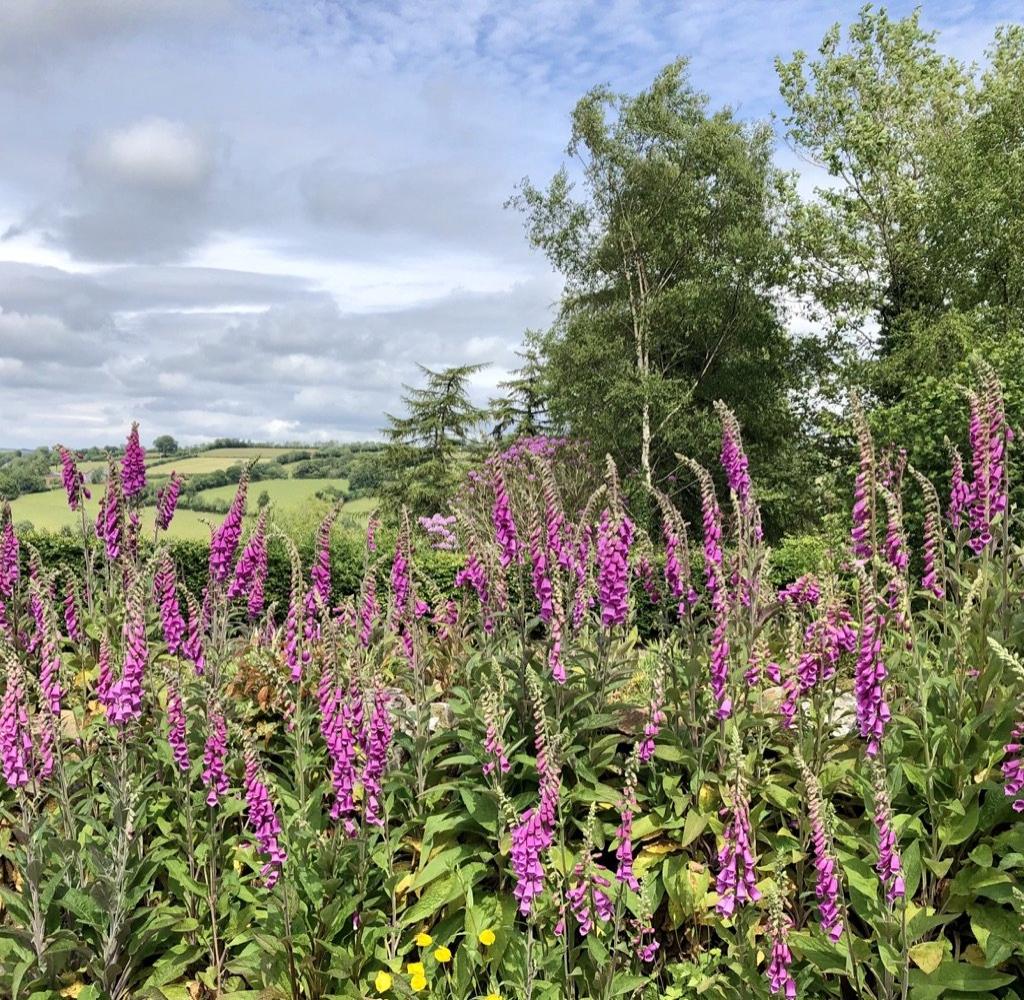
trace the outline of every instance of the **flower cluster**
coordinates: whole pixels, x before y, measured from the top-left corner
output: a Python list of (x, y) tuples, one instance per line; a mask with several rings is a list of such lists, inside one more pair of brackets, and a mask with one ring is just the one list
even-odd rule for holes
[(263, 780), (259, 762), (254, 750), (246, 753), (244, 784), (247, 822), (253, 831), (257, 841), (258, 850), (268, 856), (260, 871), (267, 889), (272, 889), (280, 877), (287, 855), (279, 840), (282, 830), (268, 787)]
[(122, 461), (121, 478), (124, 498), (131, 498), (141, 493), (146, 485), (145, 453), (140, 443), (138, 422), (133, 422), (127, 441)]

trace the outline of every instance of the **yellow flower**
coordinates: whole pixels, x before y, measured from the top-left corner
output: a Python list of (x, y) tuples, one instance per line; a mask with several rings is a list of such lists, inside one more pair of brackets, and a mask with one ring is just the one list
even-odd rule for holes
[(484, 929), (478, 936), (479, 942), (485, 947), (489, 947), (495, 943), (496, 936), (492, 929)]
[(484, 1000), (501, 1000), (500, 994), (496, 993), (490, 993)]
[(433, 953), (436, 961), (442, 964), (449, 962), (453, 956), (451, 952), (446, 946), (440, 946)]
[(408, 964), (407, 969), (409, 976), (423, 975), (425, 971), (423, 963), (419, 962), (413, 962)]
[(434, 942), (431, 936), (425, 932), (420, 932), (415, 939), (415, 944), (419, 947), (423, 948), (428, 947)]
[(419, 992), (425, 989), (427, 985), (427, 981), (425, 975), (421, 974), (417, 974), (412, 977), (410, 981), (410, 986), (414, 991)]
[(375, 989), (380, 993), (387, 992), (391, 987), (393, 982), (392, 975), (382, 970), (377, 973), (374, 982)]

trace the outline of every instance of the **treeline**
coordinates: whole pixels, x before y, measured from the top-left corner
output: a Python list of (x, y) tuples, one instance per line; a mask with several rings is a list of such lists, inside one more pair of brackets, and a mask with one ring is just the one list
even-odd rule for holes
[[(404, 414), (389, 418), (385, 494), (392, 510), (404, 502), (420, 514), (442, 509), (474, 454), (523, 433), (571, 434), (616, 459), (639, 517), (649, 508), (649, 485), (673, 494), (694, 516), (692, 480), (679, 465), (677, 453), (715, 467), (719, 443), (713, 403), (722, 398), (743, 425), (770, 538), (814, 532), (847, 515), (854, 437), (838, 403), (859, 396), (881, 444), (905, 450), (911, 463), (948, 491), (951, 446), (966, 447), (969, 369), (974, 354), (989, 360), (1003, 381), (1011, 420), (1024, 408), (1024, 26), (997, 30), (979, 69), (943, 55), (937, 36), (922, 29), (918, 12), (899, 20), (868, 6), (848, 29), (832, 27), (813, 56), (799, 52), (776, 63), (784, 110), (780, 129), (739, 119), (730, 108), (715, 108), (689, 78), (684, 60), (671, 64), (642, 93), (624, 96), (599, 86), (582, 98), (571, 115), (567, 165), (543, 186), (524, 179), (511, 201), (524, 218), (527, 238), (564, 278), (565, 290), (551, 328), (527, 333), (522, 366), (488, 409), (473, 407), (468, 390), (474, 367), (423, 372), (423, 384), (406, 390)], [(782, 141), (818, 170), (823, 181), (806, 197), (776, 157)]]

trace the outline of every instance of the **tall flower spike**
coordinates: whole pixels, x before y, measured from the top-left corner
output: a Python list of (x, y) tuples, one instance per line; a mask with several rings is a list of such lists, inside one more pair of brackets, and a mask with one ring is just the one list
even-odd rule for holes
[(873, 768), (874, 814), (873, 818), (878, 838), (878, 861), (875, 866), (884, 889), (887, 902), (891, 905), (904, 896), (905, 888), (897, 837), (892, 824), (892, 815), (885, 771), (880, 762), (875, 761)]
[(175, 513), (183, 480), (176, 472), (172, 471), (168, 482), (157, 491), (156, 502), (157, 507), (156, 514), (156, 525), (160, 530), (167, 531), (169, 528)]
[(874, 551), (875, 539), (875, 501), (876, 475), (874, 445), (866, 417), (858, 399), (853, 399), (854, 419), (858, 442), (859, 466), (855, 484), (851, 538), (854, 559), (864, 561), (870, 559)]
[(62, 470), (62, 481), (66, 494), (69, 507), (72, 511), (80, 510), (83, 500), (91, 498), (91, 493), (85, 485), (85, 480), (84, 476), (77, 467), (75, 455), (63, 446), (58, 446)]
[(498, 699), (493, 689), (488, 686), (481, 697), (481, 706), (486, 726), (484, 750), (488, 758), (482, 766), (482, 773), (486, 776), (493, 774), (507, 774), (511, 766), (506, 754), (503, 739), (503, 726)]
[(759, 900), (762, 896), (757, 887), (756, 870), (757, 861), (753, 835), (751, 827), (745, 781), (742, 771), (741, 753), (737, 740), (732, 752), (736, 774), (730, 794), (731, 801), (728, 809), (723, 809), (723, 814), (727, 819), (723, 832), (723, 842), (718, 854), (719, 871), (716, 881), (716, 889), (719, 898), (716, 908), (720, 916), (732, 917), (738, 907)]
[(667, 496), (660, 491), (652, 488), (662, 514), (662, 532), (665, 544), (665, 558), (664, 573), (665, 581), (672, 599), (678, 602), (678, 615), (683, 618), (691, 607), (695, 606), (699, 598), (692, 585), (689, 548), (685, 522)]
[(971, 507), (972, 499), (972, 493), (971, 486), (965, 480), (962, 456), (957, 448), (949, 444), (947, 439), (951, 463), (951, 483), (948, 512), (948, 517), (954, 532), (958, 532)]
[(768, 931), (771, 942), (769, 961), (766, 971), (770, 991), (772, 995), (782, 994), (789, 1000), (797, 997), (797, 987), (791, 971), (793, 957), (788, 944), (788, 936), (792, 923), (782, 908), (781, 889), (777, 887), (772, 893), (769, 909)]
[(264, 506), (260, 511), (256, 526), (235, 566), (234, 572), (227, 593), (229, 601), (245, 594), (247, 601), (247, 609), (250, 620), (259, 617), (264, 608), (264, 589), (268, 570), (267, 541), (266, 537), (268, 509)]
[(224, 520), (214, 533), (210, 541), (209, 570), (210, 580), (221, 584), (228, 579), (242, 532), (250, 473), (250, 466), (246, 466), (241, 474), (236, 492), (228, 512)]
[(0, 595), (9, 599), (13, 594), (14, 587), (20, 576), (20, 546), (14, 528), (10, 504), (5, 502), (3, 510), (3, 527), (0, 533)]
[(370, 722), (369, 740), (366, 752), (366, 761), (362, 776), (365, 800), (364, 817), (367, 824), (383, 827), (382, 805), (383, 793), (382, 782), (389, 760), (393, 732), (388, 693), (379, 686), (375, 695), (373, 712)]
[(127, 441), (122, 462), (122, 474), (123, 494), (125, 498), (130, 498), (142, 492), (146, 485), (145, 453), (140, 443), (139, 434), (139, 424), (133, 421)]
[(279, 840), (282, 830), (268, 787), (264, 781), (261, 768), (255, 751), (250, 750), (246, 753), (244, 782), (247, 821), (256, 838), (258, 849), (268, 857), (261, 870), (266, 888), (272, 889), (280, 877), (287, 855)]
[(885, 619), (879, 612), (878, 601), (870, 575), (862, 571), (860, 577), (861, 628), (854, 686), (858, 723), (861, 737), (867, 741), (867, 755), (873, 757), (878, 753), (890, 715), (890, 710), (885, 698), (884, 683), (887, 676), (887, 669), (882, 656), (882, 650)]
[(637, 747), (637, 756), (640, 763), (647, 763), (653, 758), (655, 751), (655, 740), (667, 719), (664, 709), (664, 673), (662, 668), (659, 664), (654, 670), (651, 683), (652, 687), (649, 707), (642, 740)]
[(636, 808), (636, 794), (637, 772), (639, 761), (638, 752), (635, 748), (627, 765), (624, 787), (620, 807), (620, 823), (616, 833), (620, 843), (616, 851), (617, 867), (615, 877), (618, 882), (627, 886), (635, 892), (639, 891), (640, 884), (633, 870), (634, 855), (632, 837), (633, 819)]
[(80, 606), (80, 601), (77, 584), (73, 579), (69, 579), (66, 585), (64, 604), (64, 619), (66, 631), (69, 639), (76, 644), (84, 641), (86, 637), (81, 625)]
[(13, 790), (26, 785), (30, 781), (33, 764), (33, 744), (25, 694), (25, 686), (22, 668), (15, 659), (11, 658), (6, 661), (6, 686), (0, 712), (0, 762), (5, 780)]
[(204, 626), (204, 618), (202, 610), (199, 604), (192, 595), (188, 593), (187, 598), (189, 613), (187, 632), (187, 636), (180, 648), (184, 656), (194, 664), (196, 676), (202, 676), (205, 671)]
[(168, 741), (172, 750), (173, 759), (181, 771), (186, 772), (190, 769), (187, 740), (187, 723), (183, 703), (177, 685), (172, 682), (168, 688), (167, 701)]
[(763, 540), (763, 531), (759, 509), (754, 499), (751, 480), (748, 469), (748, 459), (743, 447), (739, 424), (734, 414), (720, 399), (714, 405), (722, 425), (722, 442), (720, 460), (725, 473), (729, 489), (736, 497), (740, 515), (745, 525), (750, 526), (754, 540), (759, 541)]
[(828, 827), (825, 802), (819, 782), (797, 750), (796, 755), (806, 791), (808, 812), (810, 821), (813, 862), (816, 873), (815, 894), (817, 899), (821, 929), (834, 944), (841, 939), (844, 927), (841, 911), (841, 884), (840, 869)]
[(134, 582), (128, 590), (124, 621), (122, 629), (124, 655), (121, 676), (110, 685), (109, 694), (108, 721), (120, 727), (142, 717), (142, 704), (143, 681), (149, 658), (146, 634), (146, 622), (141, 587)]
[(922, 588), (940, 600), (946, 595), (942, 581), (945, 575), (943, 558), (944, 538), (939, 498), (933, 483), (911, 466), (911, 471), (921, 487), (924, 494), (925, 507)]
[(177, 582), (174, 564), (169, 553), (165, 552), (160, 557), (153, 583), (153, 597), (159, 608), (162, 631), (168, 651), (171, 655), (177, 655), (182, 646), (186, 631), (186, 624), (181, 612), (177, 589)]
[(124, 519), (122, 507), (122, 494), (119, 474), (113, 458), (109, 458), (105, 491), (99, 505), (96, 523), (96, 533), (98, 538), (103, 541), (108, 560), (115, 561), (120, 557), (124, 534)]
[(503, 568), (522, 561), (522, 545), (519, 538), (500, 458), (493, 457), (489, 460), (494, 496), (492, 515), (496, 539), (500, 549), (500, 562)]
[(207, 710), (207, 721), (208, 731), (204, 750), (202, 780), (204, 785), (208, 790), (206, 801), (209, 806), (216, 806), (227, 794), (230, 787), (226, 771), (227, 743), (227, 726), (223, 715), (219, 707), (211, 703)]

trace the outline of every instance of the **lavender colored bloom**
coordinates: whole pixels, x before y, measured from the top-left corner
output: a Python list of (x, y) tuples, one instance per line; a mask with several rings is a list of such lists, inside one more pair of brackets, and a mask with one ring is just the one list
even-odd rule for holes
[(212, 581), (219, 583), (225, 582), (231, 572), (236, 550), (241, 539), (249, 479), (249, 471), (247, 467), (241, 475), (236, 492), (226, 517), (211, 538), (209, 560), (209, 574)]
[(885, 699), (883, 684), (887, 676), (887, 669), (882, 657), (882, 638), (886, 621), (878, 612), (877, 601), (870, 579), (867, 575), (863, 575), (861, 581), (861, 594), (862, 616), (854, 689), (860, 734), (867, 742), (867, 754), (873, 758), (878, 752), (884, 735), (885, 727), (891, 717), (889, 707)]
[(292, 682), (296, 683), (301, 680), (304, 657), (304, 652), (301, 647), (302, 643), (303, 623), (304, 616), (303, 612), (304, 606), (302, 598), (301, 585), (293, 575), (292, 587), (285, 624), (284, 651), (286, 664), (289, 668)]
[(122, 495), (117, 468), (111, 458), (108, 462), (108, 470), (106, 488), (99, 505), (96, 523), (96, 537), (103, 541), (107, 558), (111, 561), (115, 561), (120, 557), (124, 531), (122, 505)]
[(182, 772), (187, 772), (190, 767), (187, 740), (187, 726), (183, 703), (177, 687), (172, 683), (168, 689), (167, 714), (169, 728), (168, 735), (168, 742), (171, 747), (174, 761)]
[(553, 585), (550, 577), (546, 547), (543, 542), (541, 529), (538, 524), (531, 533), (530, 544), (531, 573), (533, 586), (540, 608), (540, 619), (546, 623), (550, 622), (554, 612), (553, 595)]
[(1004, 751), (1007, 756), (1001, 768), (1004, 780), (1004, 794), (1013, 799), (1012, 807), (1014, 811), (1020, 813), (1024, 812), (1024, 721), (1017, 723), (1011, 735), (1011, 741), (1004, 745)]
[(362, 602), (360, 612), (361, 629), (359, 639), (364, 648), (369, 648), (375, 624), (379, 617), (380, 611), (377, 597), (376, 580), (371, 566), (367, 571), (363, 585)]
[(798, 607), (813, 607), (818, 604), (821, 594), (820, 587), (815, 577), (809, 574), (805, 574), (778, 591), (778, 598), (781, 604), (792, 604)]
[(263, 780), (259, 763), (255, 752), (246, 753), (244, 782), (247, 822), (253, 831), (260, 851), (268, 857), (261, 870), (266, 888), (272, 889), (280, 877), (287, 855), (279, 840), (282, 830), (267, 786)]
[(722, 424), (722, 442), (720, 458), (730, 491), (735, 495), (741, 517), (744, 523), (751, 526), (754, 540), (760, 542), (763, 538), (763, 531), (760, 514), (754, 501), (751, 480), (748, 469), (748, 459), (743, 448), (739, 424), (735, 416), (721, 401), (717, 401), (715, 407)]
[(560, 685), (564, 684), (567, 677), (562, 656), (562, 634), (564, 626), (564, 618), (561, 609), (552, 619), (550, 636), (551, 642), (548, 659), (548, 664), (554, 679)]
[(13, 594), (14, 587), (20, 577), (20, 546), (15, 532), (9, 504), (5, 504), (3, 531), (0, 535), (0, 594), (6, 598), (10, 598)]
[(797, 994), (796, 983), (790, 971), (793, 957), (788, 946), (784, 920), (777, 920), (771, 934), (772, 943), (769, 964), (766, 970), (770, 991), (773, 995), (782, 993), (787, 998), (795, 998)]
[(595, 920), (605, 923), (611, 920), (613, 913), (613, 905), (606, 891), (610, 886), (610, 882), (593, 863), (592, 858), (588, 857), (577, 865), (573, 872), (574, 880), (566, 892), (567, 901), (579, 926), (580, 937), (586, 937), (595, 926)]
[(737, 907), (761, 899), (761, 894), (756, 885), (756, 858), (746, 796), (739, 781), (734, 789), (731, 811), (723, 832), (723, 843), (718, 854), (719, 871), (716, 881), (716, 890), (719, 897), (716, 907), (718, 914), (724, 917), (732, 917)]
[(227, 741), (227, 727), (223, 714), (216, 708), (212, 706), (208, 709), (208, 735), (204, 746), (202, 780), (203, 784), (208, 790), (206, 801), (209, 806), (216, 806), (227, 795), (230, 787), (226, 771)]
[(875, 802), (874, 823), (878, 837), (878, 860), (875, 867), (884, 888), (887, 902), (891, 905), (906, 892), (896, 834), (892, 824), (891, 806), (885, 780), (885, 775), (880, 766), (876, 765), (874, 785)]
[(65, 489), (69, 507), (73, 512), (81, 509), (83, 499), (91, 499), (91, 493), (85, 485), (84, 475), (78, 470), (75, 455), (63, 446), (58, 446), (62, 470), (62, 482)]
[(381, 814), (382, 804), (382, 780), (387, 767), (393, 733), (388, 694), (383, 688), (378, 688), (374, 700), (374, 708), (370, 722), (365, 762), (362, 777), (365, 798), (364, 817), (367, 824), (383, 828), (384, 822)]
[(500, 563), (504, 569), (514, 562), (522, 562), (522, 545), (519, 539), (500, 460), (490, 461), (492, 477), (492, 483), (495, 497), (492, 514), (495, 531), (495, 537), (500, 548)]
[(25, 696), (24, 681), (20, 665), (9, 660), (6, 671), (6, 687), (0, 711), (0, 764), (6, 781), (13, 790), (28, 784), (31, 777), (33, 762), (33, 744)]
[(458, 541), (451, 529), (456, 521), (456, 516), (445, 516), (439, 513), (435, 513), (430, 517), (419, 517), (418, 522), (425, 532), (434, 539), (431, 547), (436, 550), (445, 551), (455, 551), (458, 547)]
[(873, 443), (865, 416), (857, 403), (855, 407), (855, 418), (858, 436), (859, 456), (859, 467), (855, 482), (854, 501), (852, 516), (853, 525), (851, 535), (853, 558), (860, 560), (869, 560), (873, 554), (874, 534), (875, 457)]
[(186, 638), (180, 647), (181, 653), (194, 664), (196, 676), (202, 676), (205, 671), (205, 656), (203, 636), (205, 630), (203, 612), (193, 597), (188, 595), (189, 618)]
[(667, 720), (667, 716), (664, 710), (664, 679), (660, 670), (654, 673), (652, 684), (652, 691), (647, 720), (644, 727), (643, 739), (639, 744), (637, 750), (638, 760), (642, 763), (647, 763), (653, 758), (655, 751), (655, 740), (660, 732), (661, 727)]
[(813, 862), (816, 873), (815, 894), (817, 899), (821, 929), (834, 944), (841, 939), (844, 929), (840, 908), (841, 884), (840, 870), (833, 845), (826, 825), (825, 804), (819, 782), (802, 758), (798, 756), (798, 761), (806, 789), (810, 822)]
[(602, 625), (608, 629), (625, 623), (629, 611), (628, 563), (629, 551), (633, 540), (634, 528), (632, 521), (623, 513), (614, 519), (610, 510), (604, 509), (599, 525), (596, 550), (598, 595), (601, 611)]
[(123, 726), (141, 717), (141, 712), (144, 674), (148, 664), (148, 648), (146, 634), (146, 624), (141, 592), (138, 587), (132, 587), (129, 592), (122, 631), (124, 647), (124, 658), (120, 677), (111, 684), (108, 691), (107, 708), (107, 719), (116, 726)]
[(156, 502), (156, 524), (159, 529), (164, 531), (168, 530), (175, 513), (183, 480), (176, 472), (172, 471), (168, 483), (157, 491)]
[(634, 859), (632, 837), (633, 812), (631, 802), (624, 802), (620, 811), (620, 823), (617, 829), (616, 834), (620, 842), (616, 851), (617, 869), (615, 875), (616, 881), (626, 885), (635, 892), (639, 890), (640, 884), (633, 870)]
[(122, 480), (123, 494), (125, 498), (130, 498), (142, 492), (146, 484), (145, 452), (140, 443), (139, 436), (138, 423), (133, 421), (127, 441), (122, 462)]
[(961, 455), (958, 449), (954, 447), (950, 448), (951, 457), (951, 485), (948, 512), (948, 516), (954, 531), (958, 531), (966, 514), (970, 509), (972, 501), (972, 493), (971, 486), (965, 480), (963, 462)]
[(178, 597), (176, 575), (174, 565), (169, 554), (165, 552), (161, 557), (153, 582), (153, 597), (159, 608), (162, 631), (168, 651), (171, 655), (176, 655), (181, 648), (186, 631), (186, 624), (181, 611)]
[(409, 608), (411, 591), (411, 581), (409, 561), (402, 547), (400, 538), (394, 556), (391, 571), (391, 584), (394, 601), (394, 606), (396, 619), (400, 620), (404, 618)]
[(486, 732), (484, 744), (484, 749), (489, 758), (482, 767), (482, 772), (486, 776), (496, 772), (503, 774), (508, 773), (511, 766), (506, 754), (501, 732), (501, 723), (497, 699), (492, 691), (486, 690), (482, 699), (483, 712), (486, 723)]
[(250, 620), (259, 617), (264, 608), (264, 589), (268, 570), (266, 533), (267, 521), (267, 508), (263, 507), (260, 512), (256, 526), (235, 566), (234, 572), (227, 593), (227, 599), (232, 600), (244, 594), (247, 598), (247, 609)]
[(67, 635), (72, 642), (79, 643), (83, 642), (86, 637), (81, 625), (77, 593), (73, 583), (68, 582), (64, 600), (64, 619)]

